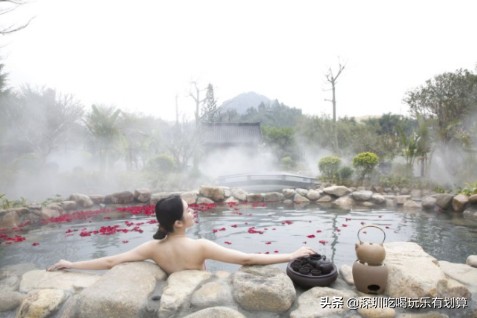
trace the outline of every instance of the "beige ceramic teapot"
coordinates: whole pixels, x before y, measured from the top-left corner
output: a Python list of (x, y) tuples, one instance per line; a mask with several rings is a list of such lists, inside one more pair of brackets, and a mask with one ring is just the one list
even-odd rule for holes
[[(366, 263), (371, 266), (377, 266), (382, 265), (386, 255), (385, 250), (383, 244), (386, 237), (384, 230), (377, 226), (373, 225), (369, 225), (361, 228), (358, 232), (358, 237), (359, 243), (356, 243), (355, 246), (356, 253), (358, 260), (362, 263)], [(362, 230), (369, 227), (377, 228), (383, 232), (384, 237), (382, 243), (371, 243), (363, 242), (360, 237), (360, 234)]]

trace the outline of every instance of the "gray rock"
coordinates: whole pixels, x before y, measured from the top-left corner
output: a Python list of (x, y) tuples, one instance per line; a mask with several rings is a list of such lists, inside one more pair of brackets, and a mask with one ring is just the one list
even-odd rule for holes
[(152, 193), (151, 195), (150, 204), (152, 205), (156, 205), (158, 201), (169, 196), (173, 194), (173, 192), (158, 192), (156, 193)]
[(477, 255), (469, 255), (466, 260), (466, 264), (475, 268), (477, 268)]
[[(369, 306), (369, 297), (359, 297), (358, 301), (360, 305), (358, 305), (358, 312), (362, 317), (367, 318), (394, 318), (396, 315), (396, 310), (393, 308), (385, 307), (381, 307), (379, 306), (376, 308)], [(368, 304), (368, 306), (365, 305)]]
[(380, 194), (376, 193), (372, 193), (374, 194), (371, 197), (371, 202), (372, 202), (378, 205), (382, 205), (386, 203), (386, 200), (384, 196)]
[(264, 199), (262, 194), (256, 193), (248, 193), (247, 196), (246, 201), (249, 202), (253, 203), (256, 202), (263, 202)]
[(191, 305), (198, 308), (205, 308), (217, 306), (230, 306), (234, 304), (231, 287), (224, 281), (213, 281), (204, 284), (197, 290), (192, 294), (191, 301)]
[(438, 288), (441, 294), (445, 292), (445, 287), (438, 287), (447, 284), (447, 277), (443, 271), (437, 263), (437, 260), (425, 252), (418, 244), (410, 242), (391, 242), (389, 243), (384, 243), (386, 254), (385, 263), (389, 271), (387, 285), (385, 292), (389, 297), (403, 297), (418, 298), (428, 296), (434, 297), (438, 296)]
[(166, 275), (155, 263), (144, 261), (146, 262), (134, 262), (121, 264), (114, 267), (103, 275), (98, 281), (79, 293), (73, 311), (76, 312), (78, 317), (118, 317), (138, 317), (145, 309), (147, 296), (155, 289), (156, 282), (165, 279)]
[[(324, 317), (342, 317), (348, 310), (346, 304), (348, 299), (356, 295), (352, 292), (339, 290), (327, 287), (314, 287), (300, 295), (297, 301), (298, 305), (297, 309), (293, 310), (290, 315), (291, 318), (301, 318)], [(332, 301), (334, 298), (342, 300), (342, 306), (333, 306)], [(329, 303), (329, 306), (326, 304)]]
[(433, 196), (436, 198), (436, 204), (440, 209), (445, 210), (449, 209), (450, 208), (453, 197), (451, 194), (437, 194)]
[(80, 207), (85, 208), (89, 208), (93, 206), (94, 204), (93, 200), (87, 195), (78, 193), (76, 193), (70, 195), (69, 200), (71, 200), (75, 201), (78, 205)]
[(91, 195), (89, 196), (91, 200), (92, 200), (94, 204), (103, 204), (105, 200), (105, 196), (103, 195)]
[(477, 194), (474, 194), (470, 196), (469, 199), (469, 203), (472, 204), (477, 204)]
[(398, 206), (400, 206), (405, 205), (403, 204), (411, 199), (411, 196), (409, 195), (398, 195), (396, 196), (395, 197), (395, 201)]
[(321, 192), (317, 190), (311, 189), (311, 191), (310, 189), (306, 195), (306, 196), (310, 201), (314, 201), (318, 200), (321, 196)]
[(296, 193), (301, 194), (299, 195), (304, 196), (306, 197), (308, 193), (308, 190), (306, 189), (301, 188), (297, 188), (295, 189)]
[(351, 194), (352, 198), (357, 201), (366, 201), (370, 200), (374, 192), (366, 190), (362, 190), (360, 191), (356, 191), (352, 193)]
[(422, 206), (422, 208), (426, 210), (430, 210), (434, 209), (435, 205), (436, 205), (437, 199), (431, 196), (427, 196), (423, 198), (421, 202)]
[(464, 211), (466, 206), (468, 203), (469, 199), (466, 195), (462, 194), (457, 194), (459, 195), (454, 196), (451, 203), (453, 211), (458, 212), (462, 212)]
[(20, 281), (19, 277), (11, 273), (7, 274), (6, 270), (1, 273), (6, 275), (4, 276), (0, 274), (0, 291), (16, 291), (19, 289)]
[(233, 309), (226, 307), (220, 306), (216, 306), (218, 307), (214, 307), (201, 310), (193, 313), (184, 317), (185, 318), (247, 318), (239, 312)]
[(471, 292), (477, 293), (477, 269), (469, 265), (463, 264), (453, 263), (445, 261), (439, 261), (439, 265), (446, 275), (451, 278), (466, 286)]
[(170, 275), (167, 281), (167, 285), (164, 289), (160, 302), (159, 317), (173, 317), (186, 303), (195, 289), (211, 277), (211, 273), (197, 270), (186, 270), (184, 271), (176, 272)]
[(56, 311), (65, 299), (66, 295), (64, 291), (59, 289), (38, 289), (40, 290), (35, 290), (29, 293), (23, 301), (17, 311), (16, 318), (30, 318), (34, 317), (41, 318), (45, 318), (51, 316), (52, 313)]
[(181, 194), (181, 198), (188, 204), (194, 204), (197, 202), (198, 192), (194, 191), (188, 191), (190, 192), (185, 192)]
[(283, 200), (284, 196), (282, 193), (275, 192), (271, 192), (263, 194), (264, 202), (279, 202)]
[(197, 204), (213, 204), (215, 203), (212, 199), (204, 197), (198, 197), (197, 202)]
[(333, 201), (335, 199), (330, 195), (325, 195), (321, 196), (318, 200), (315, 201), (318, 203), (329, 203)]
[(19, 288), (21, 292), (29, 292), (36, 289), (61, 289), (67, 291), (76, 291), (81, 290), (90, 286), (97, 282), (102, 277), (99, 275), (82, 272), (54, 271), (50, 272), (43, 270), (35, 270), (24, 273), (22, 277)]
[(146, 203), (150, 201), (151, 195), (151, 190), (147, 188), (140, 188), (134, 190), (134, 199), (139, 202), (144, 203)]
[(26, 295), (15, 291), (7, 291), (3, 290), (1, 291), (0, 292), (0, 312), (9, 311), (13, 310), (19, 306), (23, 301), (26, 297)]
[(337, 197), (341, 197), (350, 193), (351, 193), (351, 190), (348, 188), (344, 186), (331, 186), (323, 189), (324, 193), (336, 196)]
[(422, 208), (421, 204), (415, 201), (411, 200), (406, 200), (403, 205), (403, 209), (408, 210), (418, 210), (422, 209)]
[(287, 311), (292, 305), (296, 298), (296, 292), (293, 284), (291, 280), (281, 269), (271, 266), (243, 266), (234, 274), (233, 281), (233, 293), (235, 301), (243, 308), (247, 310), (257, 311), (282, 312)]
[(67, 201), (62, 201), (61, 205), (63, 209), (67, 211), (72, 210), (73, 210), (77, 209), (78, 205), (77, 205), (76, 201), (70, 200), (65, 200)]
[(223, 187), (209, 186), (201, 186), (199, 190), (199, 194), (214, 201), (215, 202), (221, 202), (225, 200), (225, 195)]
[(231, 195), (237, 199), (241, 201), (246, 201), (247, 197), (247, 192), (242, 189), (236, 188), (232, 188), (231, 191)]
[(352, 272), (352, 267), (348, 265), (342, 265), (339, 270), (339, 273), (340, 275), (346, 283), (350, 285), (354, 285), (354, 280)]
[(293, 202), (299, 204), (305, 203), (309, 203), (310, 201), (309, 199), (304, 196), (300, 195), (302, 194), (296, 193), (293, 199)]
[(292, 199), (296, 193), (297, 192), (293, 189), (283, 189), (282, 192), (283, 193), (285, 198), (290, 199)]
[(134, 194), (130, 191), (121, 191), (123, 192), (118, 192), (111, 194), (107, 195), (105, 198), (105, 203), (118, 204), (130, 204), (134, 202)]
[(355, 202), (354, 201), (350, 196), (343, 196), (339, 198), (332, 202), (333, 206), (343, 210), (351, 210), (354, 205)]

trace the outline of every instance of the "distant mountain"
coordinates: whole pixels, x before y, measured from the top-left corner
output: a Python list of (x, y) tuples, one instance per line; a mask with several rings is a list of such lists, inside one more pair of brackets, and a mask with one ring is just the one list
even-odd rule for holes
[(234, 110), (240, 115), (246, 114), (247, 109), (252, 107), (257, 108), (262, 102), (266, 105), (270, 105), (272, 101), (265, 96), (258, 94), (254, 92), (246, 92), (248, 93), (243, 93), (237, 96), (222, 103), (219, 108), (221, 111)]

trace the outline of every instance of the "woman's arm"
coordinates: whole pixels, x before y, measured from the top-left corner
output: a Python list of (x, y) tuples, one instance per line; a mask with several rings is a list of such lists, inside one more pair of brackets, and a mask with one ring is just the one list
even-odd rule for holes
[(151, 253), (150, 242), (146, 242), (135, 248), (129, 251), (119, 254), (95, 259), (86, 261), (72, 262), (65, 260), (61, 260), (55, 264), (47, 268), (48, 272), (49, 271), (68, 269), (74, 269), (97, 270), (111, 269), (114, 266), (125, 262), (142, 261), (150, 258)]
[(317, 253), (308, 247), (302, 247), (292, 253), (268, 254), (264, 254), (246, 253), (223, 247), (208, 240), (202, 239), (200, 240), (205, 259), (210, 259), (223, 262), (244, 265), (264, 265), (288, 262), (293, 259), (304, 256), (305, 256)]

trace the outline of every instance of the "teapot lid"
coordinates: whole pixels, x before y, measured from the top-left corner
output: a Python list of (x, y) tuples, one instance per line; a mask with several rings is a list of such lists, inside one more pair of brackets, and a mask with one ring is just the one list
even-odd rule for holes
[(366, 225), (368, 226), (364, 226), (358, 231), (357, 236), (360, 244), (364, 243), (361, 240), (360, 236), (360, 232), (364, 229), (369, 227), (373, 227), (378, 229), (382, 231), (383, 235), (383, 239), (381, 243), (379, 244), (383, 244), (386, 238), (386, 234), (384, 230), (380, 227), (375, 225)]

